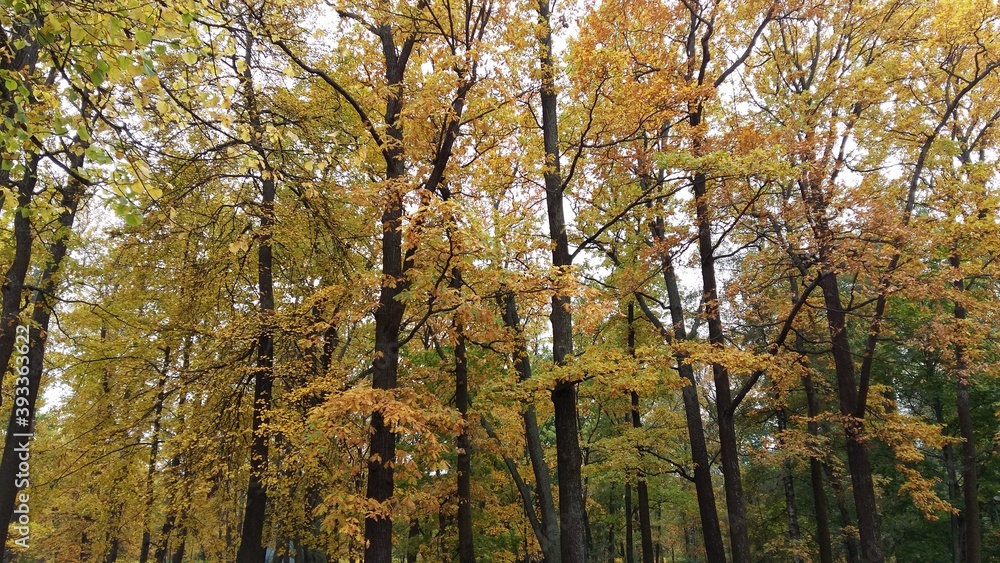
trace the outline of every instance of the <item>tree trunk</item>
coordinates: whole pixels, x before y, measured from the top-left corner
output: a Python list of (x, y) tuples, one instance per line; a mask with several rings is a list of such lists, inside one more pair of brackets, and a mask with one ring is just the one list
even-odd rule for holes
[[(955, 344), (956, 390), (956, 403), (960, 436), (963, 438), (961, 459), (962, 489), (964, 504), (962, 514), (965, 532), (965, 558), (968, 563), (981, 563), (981, 520), (978, 499), (978, 474), (976, 464), (977, 455), (976, 444), (969, 393), (969, 375), (964, 345)], [(967, 311), (961, 303), (955, 302), (954, 317), (960, 325), (967, 317)], [(951, 266), (957, 270), (960, 265), (960, 259), (957, 254), (950, 258)], [(957, 279), (954, 283), (955, 288), (960, 292), (964, 291), (965, 280)]]
[[(559, 532), (559, 523), (555, 506), (549, 469), (544, 457), (544, 452), (534, 407), (529, 402), (522, 416), (525, 429), (526, 448), (535, 480), (535, 491), (541, 519), (536, 535), (545, 558), (546, 563), (560, 563), (561, 559)], [(530, 379), (532, 375), (530, 360), (522, 332), (515, 296), (512, 292), (504, 292), (500, 299), (503, 310), (503, 320), (506, 327), (512, 331), (515, 339), (514, 353), (512, 359), (519, 378), (522, 383)], [(523, 499), (525, 506), (533, 506), (531, 499)]]
[[(783, 463), (782, 478), (788, 524), (788, 532), (789, 542), (794, 551), (792, 556), (794, 563), (801, 563), (802, 559), (798, 552), (801, 542), (801, 537), (798, 519), (791, 459), (786, 458)], [(777, 411), (778, 426), (781, 433), (787, 429), (788, 418), (787, 411), (782, 408)]]
[(626, 481), (624, 494), (625, 516), (625, 541), (623, 553), (626, 563), (634, 563), (634, 549), (633, 526), (633, 518), (632, 495), (631, 485)]
[(837, 275), (827, 271), (820, 282), (824, 295), (827, 320), (832, 344), (841, 414), (845, 417), (846, 448), (861, 542), (861, 554), (863, 563), (883, 563), (885, 559), (880, 536), (875, 493), (863, 422), (863, 413), (859, 412), (859, 393), (855, 376), (855, 366), (846, 327), (846, 316), (841, 302)]
[[(30, 443), (33, 436), (35, 409), (43, 368), (43, 362), (53, 304), (49, 301), (55, 293), (57, 282), (56, 276), (67, 251), (67, 243), (75, 218), (78, 207), (84, 195), (85, 187), (71, 176), (62, 192), (61, 208), (55, 240), (49, 250), (50, 260), (44, 269), (38, 287), (32, 298), (32, 323), (28, 332), (28, 348), (26, 374), (16, 378), (14, 387), (26, 389), (26, 394), (15, 393), (15, 397), (25, 397), (24, 407), (16, 402), (11, 410), (5, 438), (4, 450), (0, 464), (0, 561), (6, 554), (6, 543), (16, 501), (20, 499), (19, 490), (29, 487), (30, 477), (20, 466), (24, 464), (30, 467)], [(69, 168), (78, 173), (84, 164), (84, 150), (78, 155), (70, 151)], [(77, 143), (80, 147), (85, 149), (85, 143)]]
[[(941, 448), (945, 466), (945, 476), (948, 492), (948, 501), (954, 506), (958, 506), (959, 488), (955, 458), (954, 449), (951, 443), (947, 443)], [(960, 563), (963, 558), (962, 549), (963, 533), (957, 514), (951, 513), (950, 518), (950, 530), (952, 563)], [(943, 427), (947, 424), (944, 417), (942, 398), (938, 397), (933, 404), (936, 422)], [(927, 361), (929, 381), (933, 380), (935, 368), (933, 362)]]
[(152, 434), (153, 439), (150, 450), (150, 456), (147, 469), (146, 484), (146, 501), (143, 516), (143, 532), (140, 550), (140, 563), (144, 563), (148, 561), (151, 542), (150, 525), (151, 512), (154, 501), (153, 486), (153, 480), (156, 462), (159, 451), (159, 438), (161, 426), (161, 416), (166, 395), (165, 390), (167, 375), (170, 363), (170, 347), (164, 349), (164, 365), (157, 384), (157, 396), (154, 408), (154, 416)]
[[(396, 298), (409, 287), (404, 275), (402, 230), (403, 204), (402, 190), (392, 184), (405, 178), (405, 165), (403, 154), (404, 141), (400, 115), (403, 106), (402, 93), (403, 76), (412, 43), (412, 38), (398, 51), (389, 26), (383, 26), (379, 31), (385, 59), (385, 78), (390, 93), (386, 101), (384, 120), (389, 144), (382, 148), (385, 161), (385, 177), (389, 185), (381, 218), (382, 234), (381, 269), (384, 281), (380, 291), (375, 317), (375, 351), (372, 366), (372, 389), (378, 391), (390, 391), (397, 387), (400, 340), (400, 332), (405, 305)], [(377, 409), (371, 414), (367, 488), (366, 499), (384, 505), (394, 494), (394, 467), (397, 436), (386, 423), (383, 412)], [(392, 518), (390, 513), (366, 515), (364, 536), (366, 541), (364, 563), (391, 563), (392, 549)]]
[[(458, 512), (457, 516), (458, 538), (458, 554), (460, 563), (475, 563), (471, 503), (471, 445), (468, 431), (469, 421), (468, 413), (469, 405), (468, 369), (466, 358), (466, 344), (463, 325), (456, 321), (455, 326), (457, 337), (455, 348), (455, 364), (456, 404), (462, 419), (462, 426), (456, 441), (458, 450), (457, 461), (457, 492)], [(457, 267), (452, 270), (452, 290), (461, 291), (462, 283), (461, 270)]]
[(263, 430), (272, 403), (274, 348), (274, 318), (275, 301), (273, 285), (273, 261), (272, 240), (275, 221), (274, 203), (276, 192), (275, 175), (268, 162), (267, 154), (261, 141), (264, 129), (261, 119), (261, 109), (257, 104), (255, 87), (251, 71), (253, 50), (253, 37), (247, 34), (244, 54), (247, 65), (242, 77), (244, 100), (251, 127), (251, 147), (263, 162), (261, 202), (259, 208), (260, 231), (259, 229), (257, 280), (259, 327), (252, 413), (252, 432), (250, 454), (250, 474), (239, 548), (236, 556), (237, 563), (262, 563), (266, 553), (262, 543), (268, 500), (263, 478), (268, 466), (269, 438)]
[[(750, 552), (741, 477), (738, 447), (734, 421), (735, 414), (732, 405), (730, 378), (727, 368), (718, 363), (712, 363), (712, 370), (716, 394), (716, 406), (719, 428), (720, 454), (729, 523), (731, 550), (734, 563), (750, 563)], [(692, 178), (696, 207), (699, 255), (703, 285), (703, 292), (710, 344), (720, 350), (725, 345), (723, 327), (719, 309), (711, 219), (707, 197), (707, 175), (697, 171)], [(689, 122), (693, 129), (702, 123), (702, 109), (699, 103), (698, 109), (690, 115)]]
[[(15, 248), (12, 261), (4, 276), (2, 290), (3, 296), (0, 308), (0, 384), (6, 375), (15, 346), (24, 283), (30, 264), (32, 249), (32, 229), (29, 216), (15, 212), (13, 218), (13, 235)], [(43, 22), (40, 18), (31, 25), (19, 23), (14, 26), (5, 44), (8, 49), (15, 49), (7, 56), (0, 52), (0, 69), (12, 73), (22, 73), (27, 77), (34, 73), (39, 51), (35, 27), (40, 29)], [(0, 188), (17, 193), (17, 208), (27, 208), (33, 197), (37, 181), (37, 170), (40, 158), (37, 154), (28, 154), (24, 175), (20, 181), (11, 181), (9, 170), (0, 169)], [(16, 91), (7, 89), (5, 82), (0, 84), (0, 105), (4, 110), (4, 117), (13, 121), (20, 106), (12, 101)], [(4, 202), (4, 191), (0, 189), (0, 207)], [(24, 46), (18, 49), (15, 45), (17, 41), (25, 41)]]
[[(640, 476), (637, 482), (638, 496), (638, 506), (643, 563), (653, 563), (653, 545), (647, 482), (644, 476)], [(630, 356), (635, 357), (634, 302), (629, 302), (627, 309), (628, 332), (627, 337), (627, 345)], [(642, 427), (641, 418), (639, 411), (639, 397), (636, 391), (631, 391), (631, 421), (632, 427), (637, 429)], [(628, 510), (628, 521), (631, 529), (631, 510)], [(628, 543), (631, 558), (632, 541), (630, 536)], [(627, 493), (627, 499), (631, 500)]]
[[(686, 382), (682, 389), (682, 394), (694, 468), (694, 479), (702, 530), (708, 562), (717, 563), (725, 563), (726, 558), (711, 477), (710, 464), (701, 415), (701, 408), (692, 366), (686, 362), (683, 354), (678, 352), (675, 357), (678, 372), (682, 380)], [(637, 296), (638, 302), (645, 315), (667, 341), (687, 339), (684, 322), (683, 307), (670, 257), (663, 256), (661, 263), (668, 294), (668, 302), (673, 330), (673, 334), (661, 323), (641, 298)], [(654, 224), (654, 237), (658, 237), (661, 230)], [(658, 219), (656, 223), (662, 223), (662, 219)]]
[[(586, 529), (581, 471), (582, 461), (578, 432), (578, 414), (575, 382), (558, 381), (551, 394), (554, 408), (557, 452), (557, 469), (559, 489), (560, 545), (562, 561), (569, 563), (587, 563)], [(557, 101), (555, 87), (549, 0), (538, 0), (538, 11), (541, 33), (539, 37), (540, 47), (542, 127), (546, 162), (544, 176), (549, 233), (553, 245), (552, 264), (559, 272), (567, 272), (571, 266), (563, 207), (563, 191), (558, 144)], [(562, 365), (573, 352), (572, 321), (570, 297), (557, 291), (551, 298), (551, 317), (553, 358), (556, 365)]]
[[(829, 513), (825, 488), (823, 482), (823, 462), (817, 455), (810, 455), (809, 461), (810, 467), (810, 479), (812, 488), (814, 512), (817, 524), (817, 540), (821, 563), (833, 563), (832, 541), (829, 522)], [(809, 421), (807, 425), (809, 434), (815, 438), (819, 436), (819, 426), (816, 421), (819, 411), (819, 405), (811, 377), (807, 371), (803, 378), (803, 382), (807, 398)], [(797, 346), (802, 350), (802, 342), (797, 339)]]

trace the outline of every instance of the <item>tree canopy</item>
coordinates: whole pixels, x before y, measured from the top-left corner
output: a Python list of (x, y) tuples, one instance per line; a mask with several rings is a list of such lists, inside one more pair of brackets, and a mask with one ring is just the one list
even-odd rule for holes
[(113, 1), (0, 0), (0, 370), (0, 413), (7, 421), (0, 472), (0, 556), (19, 561), (470, 562), (550, 563), (990, 561), (1000, 559), (1000, 20), (997, 0), (606, 0), (599, 2), (260, 0)]

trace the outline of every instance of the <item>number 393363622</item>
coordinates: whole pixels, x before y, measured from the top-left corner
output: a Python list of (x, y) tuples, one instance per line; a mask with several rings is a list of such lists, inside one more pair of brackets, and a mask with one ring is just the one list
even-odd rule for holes
[(29, 394), (30, 390), (29, 381), (29, 330), (27, 326), (19, 325), (16, 332), (15, 349), (18, 355), (15, 360), (13, 371), (16, 375), (14, 394), (15, 424), (26, 430), (30, 424)]

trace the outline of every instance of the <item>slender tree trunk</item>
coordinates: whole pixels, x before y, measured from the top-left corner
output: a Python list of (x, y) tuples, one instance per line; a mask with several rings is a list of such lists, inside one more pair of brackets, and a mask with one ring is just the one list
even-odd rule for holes
[[(185, 483), (183, 497), (179, 502), (175, 502), (173, 497), (169, 495), (166, 505), (166, 515), (160, 531), (153, 557), (157, 563), (167, 563), (169, 554), (169, 542), (176, 525), (178, 517), (179, 506), (186, 505), (188, 483)], [(179, 452), (174, 454), (169, 463), (171, 484), (175, 484), (184, 477), (177, 475), (181, 465), (181, 456)], [(181, 375), (186, 374), (190, 364), (190, 337), (184, 339), (183, 351), (181, 355)], [(182, 391), (178, 397), (177, 410), (181, 410), (186, 402), (186, 394)], [(180, 529), (181, 551), (183, 551), (183, 544), (185, 537), (185, 532), (182, 525)], [(179, 419), (179, 427), (183, 428), (185, 418), (182, 413)], [(180, 519), (183, 523), (184, 516), (182, 512)]]
[(624, 494), (625, 516), (625, 542), (623, 552), (626, 563), (634, 563), (634, 548), (633, 525), (632, 489), (630, 484), (626, 481)]
[[(38, 287), (32, 298), (32, 324), (28, 332), (27, 375), (18, 377), (14, 385), (27, 389), (26, 395), (14, 394), (26, 398), (23, 408), (16, 403), (11, 409), (0, 468), (0, 561), (6, 554), (6, 543), (16, 501), (19, 497), (19, 490), (30, 482), (30, 476), (18, 477), (21, 472), (20, 464), (29, 463), (31, 438), (34, 428), (35, 407), (43, 369), (43, 362), (53, 304), (49, 301), (55, 293), (58, 271), (67, 252), (67, 241), (71, 232), (78, 207), (84, 196), (85, 186), (71, 176), (62, 192), (61, 203), (62, 211), (59, 216), (55, 240), (49, 250), (50, 259), (43, 271)], [(70, 151), (69, 162), (70, 170), (81, 172), (84, 161), (84, 150), (78, 155)], [(79, 148), (86, 148), (84, 143), (78, 143)]]
[(274, 318), (275, 301), (273, 285), (273, 259), (272, 240), (275, 221), (274, 203), (276, 192), (275, 175), (268, 161), (268, 156), (261, 140), (264, 130), (251, 70), (254, 38), (247, 32), (244, 57), (248, 64), (241, 79), (245, 104), (252, 131), (250, 147), (256, 152), (263, 163), (259, 212), (260, 227), (258, 239), (257, 274), (258, 311), (260, 325), (257, 340), (257, 350), (252, 413), (252, 432), (250, 454), (250, 473), (240, 541), (236, 559), (238, 563), (262, 563), (266, 553), (263, 543), (263, 538), (268, 500), (263, 480), (269, 462), (269, 438), (263, 430), (272, 403), (274, 348)]
[[(615, 563), (615, 558), (616, 552), (615, 545), (614, 522), (614, 517), (617, 512), (618, 508), (615, 502), (615, 483), (612, 482), (609, 496), (608, 507), (607, 507), (609, 519), (607, 526), (607, 532), (605, 544), (605, 556), (608, 563)], [(626, 518), (629, 516), (626, 513)]]
[[(6, 375), (15, 346), (17, 329), (22, 302), (23, 285), (30, 265), (32, 245), (32, 236), (30, 218), (22, 213), (14, 213), (13, 221), (14, 257), (4, 276), (2, 291), (3, 296), (0, 308), (0, 384)], [(39, 46), (35, 26), (40, 30), (42, 23), (40, 16), (38, 21), (14, 24), (5, 46), (13, 51), (0, 52), (0, 70), (30, 76), (34, 74), (39, 52)], [(37, 154), (28, 153), (24, 176), (18, 181), (11, 181), (9, 170), (0, 169), (0, 187), (17, 194), (17, 208), (25, 209), (31, 202), (37, 182), (37, 170), (40, 158)], [(12, 102), (17, 90), (8, 90), (5, 81), (0, 86), (0, 105), (4, 110), (4, 116), (13, 122), (20, 105)], [(18, 41), (25, 41), (24, 47), (19, 48), (15, 46)], [(4, 196), (0, 194), (0, 207), (4, 202)]]
[(252, 441), (250, 455), (250, 475), (239, 550), (237, 556), (237, 563), (259, 563), (263, 561), (265, 551), (262, 543), (266, 513), (267, 493), (263, 483), (263, 478), (267, 468), (269, 452), (269, 438), (263, 429), (271, 405), (274, 375), (273, 370), (274, 339), (273, 330), (274, 299), (273, 282), (273, 258), (271, 240), (274, 223), (274, 207), (275, 185), (273, 179), (266, 179), (262, 181), (261, 222), (258, 252), (258, 293), (261, 328), (257, 340), (257, 353), (252, 420)]
[[(948, 501), (954, 506), (958, 506), (959, 488), (954, 450), (950, 442), (941, 447), (945, 465), (945, 475), (948, 491)], [(957, 514), (951, 513), (950, 518), (950, 530), (952, 563), (960, 563), (963, 558), (962, 549), (963, 533)], [(936, 422), (943, 427), (946, 423), (944, 416), (942, 399), (938, 397), (933, 404)], [(933, 380), (935, 368), (933, 362), (928, 361), (928, 382)]]
[[(547, 563), (561, 563), (558, 514), (555, 507), (549, 468), (545, 458), (534, 407), (529, 402), (522, 416), (525, 429), (526, 448), (532, 468), (535, 481), (535, 491), (541, 520), (535, 534)], [(530, 360), (523, 335), (515, 295), (511, 292), (504, 292), (500, 298), (503, 309), (503, 320), (506, 327), (514, 333), (515, 345), (512, 360), (521, 383), (529, 380), (532, 376)], [(532, 506), (530, 499), (524, 499), (525, 506)]]
[(179, 545), (175, 551), (171, 560), (171, 563), (182, 563), (184, 558), (186, 543), (186, 531), (182, 527), (181, 532), (178, 536), (180, 539)]
[[(709, 458), (696, 382), (693, 369), (681, 353), (676, 353), (675, 358), (679, 375), (687, 383), (681, 388), (694, 468), (694, 480), (707, 559), (710, 563), (725, 563), (726, 555), (716, 505), (711, 475)], [(668, 304), (673, 332), (668, 331), (642, 301), (637, 301), (647, 317), (658, 328), (665, 339), (681, 341), (687, 339), (682, 302), (671, 258), (666, 254), (661, 260), (661, 267), (668, 295)], [(664, 237), (662, 218), (658, 218), (651, 226), (655, 240), (662, 241)]]
[[(555, 417), (559, 495), (560, 533), (561, 558), (566, 563), (587, 563), (586, 521), (581, 473), (582, 461), (578, 432), (578, 414), (575, 382), (556, 382), (552, 395)], [(557, 98), (555, 87), (549, 0), (539, 0), (538, 5), (540, 32), (540, 47), (542, 126), (546, 161), (544, 176), (549, 235), (553, 243), (552, 264), (558, 271), (568, 271), (572, 266), (563, 210), (563, 190), (558, 143)], [(562, 365), (573, 352), (572, 321), (570, 297), (558, 291), (552, 296), (550, 318), (552, 330), (553, 359), (556, 365)]]
[(120, 540), (117, 538), (113, 538), (111, 542), (110, 548), (105, 558), (105, 563), (115, 563), (118, 559), (120, 544)]
[[(783, 463), (782, 479), (788, 522), (788, 532), (789, 542), (794, 551), (792, 556), (795, 563), (801, 563), (802, 559), (798, 552), (801, 542), (801, 535), (799, 526), (791, 459), (787, 458)], [(779, 431), (783, 432), (787, 429), (788, 419), (787, 411), (782, 408), (777, 411), (777, 416)]]
[[(468, 431), (469, 421), (468, 413), (469, 405), (468, 369), (466, 357), (466, 344), (463, 324), (456, 322), (455, 327), (457, 338), (455, 349), (455, 364), (456, 404), (463, 422), (461, 430), (456, 440), (458, 449), (457, 462), (457, 491), (458, 511), (457, 518), (459, 563), (475, 563), (471, 503), (471, 444)], [(461, 270), (457, 267), (452, 270), (452, 290), (461, 291), (462, 283)]]
[(842, 483), (839, 476), (834, 472), (832, 466), (824, 463), (823, 467), (830, 482), (841, 523), (841, 531), (842, 541), (845, 551), (845, 555), (848, 563), (857, 563), (859, 559), (859, 553), (858, 538), (856, 534), (847, 532), (854, 524), (846, 499), (846, 494)]
[[(823, 478), (823, 462), (817, 455), (810, 455), (809, 461), (810, 467), (810, 479), (812, 488), (814, 512), (817, 524), (817, 540), (821, 563), (833, 563), (833, 554), (829, 520), (829, 512)], [(807, 427), (809, 434), (816, 439), (819, 435), (819, 426), (816, 421), (819, 411), (819, 405), (812, 379), (808, 372), (802, 377), (807, 399), (809, 420)], [(797, 340), (797, 345), (802, 351), (802, 342)]]
[[(731, 550), (734, 563), (750, 563), (750, 552), (741, 477), (738, 448), (732, 404), (730, 378), (726, 367), (718, 363), (712, 363), (712, 370), (716, 394), (716, 406), (719, 429), (720, 453), (729, 523)], [(703, 292), (710, 344), (719, 349), (725, 347), (724, 334), (719, 307), (711, 217), (707, 195), (707, 175), (702, 172), (697, 172), (691, 177), (696, 204), (699, 255), (703, 285)], [(702, 123), (702, 108), (700, 103), (697, 110), (690, 115), (689, 122), (693, 129)]]
[[(647, 482), (644, 476), (640, 476), (637, 482), (638, 496), (638, 506), (643, 563), (653, 563), (653, 545)], [(629, 302), (627, 309), (628, 330), (627, 339), (627, 345), (630, 356), (635, 356), (634, 303)], [(639, 397), (636, 391), (631, 391), (631, 421), (632, 427), (637, 429), (642, 427), (641, 417), (639, 411)], [(628, 510), (628, 521), (631, 529), (631, 510)], [(632, 541), (630, 537), (628, 545), (631, 553)], [(630, 495), (626, 497), (631, 500)]]
[(164, 401), (166, 396), (165, 389), (167, 374), (170, 363), (170, 347), (164, 349), (164, 365), (157, 384), (157, 396), (154, 408), (154, 415), (152, 436), (153, 440), (150, 449), (150, 456), (147, 469), (146, 484), (146, 501), (143, 516), (143, 532), (140, 549), (140, 563), (144, 563), (148, 561), (151, 542), (150, 523), (152, 508), (154, 502), (153, 483), (156, 462), (159, 451), (159, 440), (161, 425), (161, 418)]
[[(965, 532), (965, 558), (968, 563), (979, 563), (982, 559), (981, 550), (981, 520), (978, 499), (978, 474), (976, 464), (977, 457), (976, 444), (969, 393), (969, 378), (965, 347), (961, 344), (955, 344), (956, 390), (956, 403), (960, 436), (963, 438), (961, 459), (962, 489), (964, 504), (962, 514)], [(961, 303), (955, 302), (954, 317), (960, 323), (967, 318), (967, 311)], [(960, 265), (960, 257), (955, 253), (950, 259), (951, 266), (957, 270)], [(953, 284), (960, 293), (964, 291), (964, 279), (957, 279)]]

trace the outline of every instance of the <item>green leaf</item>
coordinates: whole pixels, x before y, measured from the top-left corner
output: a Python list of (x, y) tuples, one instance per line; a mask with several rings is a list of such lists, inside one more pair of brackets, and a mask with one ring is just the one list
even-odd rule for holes
[(152, 34), (148, 31), (144, 30), (140, 30), (136, 32), (136, 40), (140, 46), (144, 46), (148, 45), (152, 42), (153, 38)]
[(95, 86), (99, 86), (105, 81), (106, 77), (105, 71), (104, 71), (99, 68), (95, 68), (89, 75), (91, 81)]
[(198, 59), (198, 54), (192, 51), (188, 51), (182, 54), (182, 58), (184, 62), (190, 65), (194, 64)]

